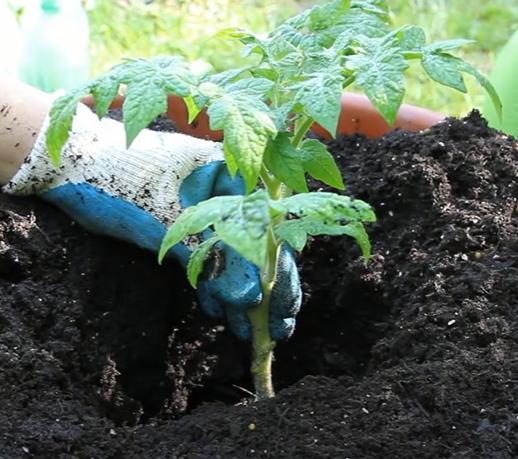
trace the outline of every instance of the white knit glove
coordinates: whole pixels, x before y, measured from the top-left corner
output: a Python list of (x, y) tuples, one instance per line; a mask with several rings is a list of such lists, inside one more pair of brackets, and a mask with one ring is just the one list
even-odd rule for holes
[[(18, 195), (35, 194), (56, 205), (88, 231), (121, 239), (158, 253), (168, 227), (184, 208), (215, 196), (244, 194), (245, 186), (239, 175), (232, 180), (227, 170), (221, 144), (174, 133), (159, 133), (144, 129), (135, 139), (130, 148), (126, 149), (123, 123), (108, 119), (101, 120), (84, 105), (80, 105), (75, 116), (69, 138), (62, 151), (60, 169), (55, 169), (46, 150), (46, 134), (50, 119), (45, 121), (32, 152), (12, 180), (3, 188), (5, 192)], [(242, 339), (250, 339), (251, 330), (246, 311), (260, 302), (262, 298), (261, 282), (258, 269), (230, 248), (223, 245), (219, 249), (224, 255), (217, 273), (204, 273), (198, 282), (198, 296), (203, 310), (212, 316), (227, 318), (235, 334)], [(284, 248), (279, 265), (277, 283), (272, 295), (270, 321), (270, 333), (276, 341), (292, 334), (301, 298), (300, 282), (292, 251)], [(191, 251), (187, 245), (179, 242), (167, 252), (186, 268)]]
[(100, 119), (87, 107), (80, 103), (75, 117), (69, 139), (63, 147), (60, 168), (56, 170), (51, 161), (46, 148), (46, 133), (49, 123), (49, 117), (46, 119), (32, 151), (13, 179), (3, 188), (4, 192), (19, 195), (42, 195), (51, 190), (66, 184), (82, 184), (87, 183), (117, 198), (121, 198), (147, 211), (167, 226), (173, 222), (182, 210), (179, 193), (183, 180), (199, 167), (211, 162), (224, 160), (221, 144), (176, 133), (159, 133), (144, 129), (134, 141), (129, 149), (126, 149), (124, 127), (122, 123), (106, 118)]

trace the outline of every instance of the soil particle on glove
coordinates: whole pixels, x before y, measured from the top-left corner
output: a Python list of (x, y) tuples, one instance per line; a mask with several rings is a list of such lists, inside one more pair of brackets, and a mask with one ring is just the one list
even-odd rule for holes
[[(50, 459), (240, 458), (473, 459), (513, 459), (518, 457), (518, 193), (518, 150), (515, 140), (491, 130), (476, 112), (462, 120), (450, 119), (421, 134), (396, 131), (376, 141), (356, 136), (340, 137), (328, 144), (343, 174), (348, 194), (372, 204), (379, 220), (368, 226), (373, 256), (366, 267), (356, 244), (348, 238), (320, 237), (311, 242), (298, 261), (306, 295), (293, 338), (277, 347), (274, 373), (278, 396), (270, 401), (253, 404), (246, 392), (252, 388), (248, 372), (249, 350), (200, 311), (182, 270), (172, 262), (160, 268), (155, 255), (114, 240), (87, 234), (56, 209), (39, 200), (0, 196), (0, 457)], [(313, 190), (323, 185), (311, 182)]]

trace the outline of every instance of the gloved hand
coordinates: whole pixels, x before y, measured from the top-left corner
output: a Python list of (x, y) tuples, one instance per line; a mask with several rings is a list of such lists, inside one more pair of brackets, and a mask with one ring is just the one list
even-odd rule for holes
[[(231, 178), (225, 165), (221, 144), (174, 133), (159, 133), (147, 130), (142, 131), (128, 150), (125, 146), (125, 136), (123, 124), (109, 119), (100, 119), (85, 106), (79, 104), (68, 142), (64, 145), (59, 171), (52, 165), (46, 149), (46, 132), (49, 122), (47, 117), (32, 151), (13, 179), (3, 188), (5, 192), (18, 195), (36, 195), (56, 205), (87, 230), (102, 235), (118, 238), (158, 253), (163, 238), (169, 225), (176, 219), (183, 209), (214, 196), (244, 194), (245, 187), (241, 177)], [(198, 297), (204, 311), (214, 317), (226, 316), (233, 331), (240, 339), (249, 339), (252, 331), (245, 310), (258, 304), (262, 297), (258, 269), (228, 246), (221, 245), (219, 253), (222, 258), (216, 273), (208, 261), (198, 283)], [(301, 300), (300, 282), (292, 251), (289, 247), (283, 247), (278, 270), (277, 282), (272, 295), (270, 318), (270, 331), (274, 341), (286, 338), (292, 333)], [(170, 249), (168, 255), (177, 259), (186, 268), (191, 251), (187, 245), (181, 242)]]

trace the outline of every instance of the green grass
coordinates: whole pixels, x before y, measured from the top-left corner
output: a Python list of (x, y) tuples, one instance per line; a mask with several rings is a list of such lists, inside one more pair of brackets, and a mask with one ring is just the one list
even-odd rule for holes
[[(316, 2), (289, 0), (157, 0), (150, 5), (128, 0), (95, 0), (95, 7), (88, 10), (91, 23), (93, 73), (98, 75), (120, 61), (122, 57), (148, 57), (167, 54), (180, 54), (193, 61), (200, 59), (207, 61), (217, 70), (222, 70), (240, 63), (238, 43), (209, 39), (220, 29), (229, 26), (242, 26), (260, 33), (270, 30), (287, 17)], [(451, 38), (472, 38), (478, 42), (465, 48), (457, 54), (471, 63), (480, 71), (488, 75), (497, 52), (518, 26), (518, 2), (514, 0), (494, 0), (490, 2), (457, 0), (388, 0), (393, 16), (394, 25), (412, 24), (424, 27), (430, 42)], [(409, 73), (408, 91), (405, 101), (456, 116), (463, 116), (473, 108), (481, 108), (485, 94), (471, 77), (466, 78), (469, 94), (463, 95), (430, 81), (419, 68), (412, 67)]]

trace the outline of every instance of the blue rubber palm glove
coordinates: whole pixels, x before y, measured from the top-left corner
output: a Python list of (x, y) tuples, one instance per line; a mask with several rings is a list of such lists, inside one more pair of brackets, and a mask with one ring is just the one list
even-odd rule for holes
[[(57, 206), (83, 227), (91, 232), (120, 239), (157, 253), (169, 225), (176, 219), (183, 209), (215, 196), (244, 194), (244, 184), (239, 176), (232, 179), (226, 169), (221, 144), (178, 134), (167, 134), (144, 130), (133, 143), (130, 149), (125, 149), (125, 135), (122, 123), (107, 119), (100, 120), (86, 107), (79, 105), (68, 142), (64, 146), (59, 171), (51, 163), (45, 146), (45, 134), (48, 124), (48, 119), (41, 130), (33, 150), (14, 178), (4, 188), (5, 192), (20, 195), (37, 195)], [(227, 246), (220, 245), (217, 255), (217, 263), (208, 262), (198, 284), (198, 298), (204, 311), (214, 317), (226, 317), (234, 333), (241, 339), (249, 339), (252, 331), (245, 311), (261, 302), (262, 295), (258, 269)], [(276, 284), (272, 294), (270, 330), (273, 340), (284, 339), (291, 335), (301, 300), (301, 289), (296, 265), (290, 247), (283, 247)], [(191, 251), (187, 245), (180, 243), (170, 249), (168, 256), (175, 258), (186, 268)]]

